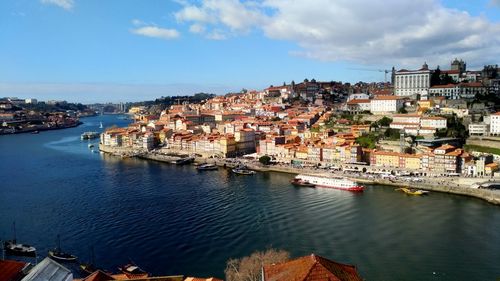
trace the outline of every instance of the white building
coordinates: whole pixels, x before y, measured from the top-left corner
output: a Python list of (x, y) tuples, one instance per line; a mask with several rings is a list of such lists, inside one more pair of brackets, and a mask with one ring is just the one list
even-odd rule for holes
[(422, 117), (420, 121), (420, 123), (421, 127), (428, 128), (440, 129), (447, 128), (447, 119), (442, 117), (435, 116), (433, 117)]
[(364, 100), (369, 99), (369, 95), (364, 93), (353, 93), (348, 96), (347, 101), (356, 100)]
[(472, 82), (468, 83), (451, 84), (443, 85), (438, 85), (434, 86), (429, 89), (429, 97), (444, 97), (447, 99), (473, 99), (477, 95), (486, 93), (487, 89), (484, 85), (478, 82)]
[(477, 135), (482, 136), (487, 134), (489, 130), (488, 125), (484, 123), (472, 123), (468, 125), (469, 135)]
[(432, 72), (428, 67), (428, 66), (425, 62), (421, 69), (417, 70), (409, 70), (403, 69), (396, 72), (394, 77), (394, 81), (395, 95), (400, 96), (410, 96), (416, 94), (420, 94), (424, 91), (428, 90), (430, 86), (430, 80)]
[(490, 115), (490, 135), (500, 136), (500, 112), (497, 112)]
[(370, 110), (372, 114), (379, 114), (394, 113), (398, 111), (399, 109), (403, 107), (404, 101), (401, 97), (395, 96), (376, 96), (375, 98), (371, 100), (370, 106)]

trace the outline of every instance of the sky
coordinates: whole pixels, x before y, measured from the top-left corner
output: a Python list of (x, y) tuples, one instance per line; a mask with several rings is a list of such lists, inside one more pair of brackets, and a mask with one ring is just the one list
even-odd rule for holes
[(7, 96), (45, 100), (55, 99), (86, 103), (151, 100), (162, 96), (177, 95), (188, 95), (198, 92), (221, 94), (248, 89), (260, 90), (269, 86), (301, 81), (306, 78), (324, 81), (365, 82), (385, 80), (382, 70), (396, 68), (418, 69), (425, 61), (433, 68), (449, 69), (450, 62), (455, 58), (464, 59), (469, 69), (480, 69), (487, 64), (498, 64), (500, 59), (500, 0), (250, 0), (0, 0), (0, 97)]

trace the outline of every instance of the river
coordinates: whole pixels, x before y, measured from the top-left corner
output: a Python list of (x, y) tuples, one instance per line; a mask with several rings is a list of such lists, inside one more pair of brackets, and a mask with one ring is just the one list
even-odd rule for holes
[(434, 192), (424, 197), (406, 196), (390, 187), (370, 186), (362, 194), (326, 189), (295, 188), (288, 183), (292, 175), (277, 173), (259, 173), (253, 176), (237, 176), (224, 169), (200, 172), (191, 166), (179, 166), (136, 159), (122, 159), (94, 152), (79, 137), (83, 131), (99, 131), (99, 124), (124, 126), (128, 121), (112, 115), (83, 118), (84, 124), (75, 128), (29, 134), (0, 136), (0, 239), (12, 239), (12, 224), (15, 220), (18, 241), (36, 246), (42, 259), (55, 244), (56, 236), (60, 234), (62, 248), (88, 261), (90, 254), (89, 247), (94, 246), (96, 263), (111, 271), (131, 259), (152, 274), (224, 277), (225, 260), (248, 255), (254, 251), (271, 247), (288, 250), (294, 257), (315, 253), (336, 261), (355, 265), (366, 280), (493, 280), (500, 277), (500, 208), (478, 199)]

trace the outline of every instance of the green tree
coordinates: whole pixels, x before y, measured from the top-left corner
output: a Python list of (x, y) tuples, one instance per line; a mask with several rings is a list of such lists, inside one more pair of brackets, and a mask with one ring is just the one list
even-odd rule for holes
[(259, 162), (263, 164), (264, 165), (269, 165), (271, 161), (271, 158), (267, 155), (263, 155), (265, 156), (261, 156), (259, 159)]
[(377, 121), (378, 125), (382, 127), (387, 127), (392, 123), (392, 119), (386, 116), (383, 117), (383, 118)]
[(398, 113), (403, 114), (405, 114), (409, 112), (404, 108), (406, 107), (400, 107), (402, 108), (398, 109)]

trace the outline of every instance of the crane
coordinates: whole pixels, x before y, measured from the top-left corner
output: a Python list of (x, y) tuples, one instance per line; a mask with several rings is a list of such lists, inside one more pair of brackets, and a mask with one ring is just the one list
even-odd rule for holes
[(384, 74), (384, 78), (385, 80), (383, 81), (387, 82), (387, 74), (392, 72), (392, 70), (380, 69), (373, 69), (357, 68), (348, 68), (352, 70), (368, 71), (379, 72), (383, 72)]

